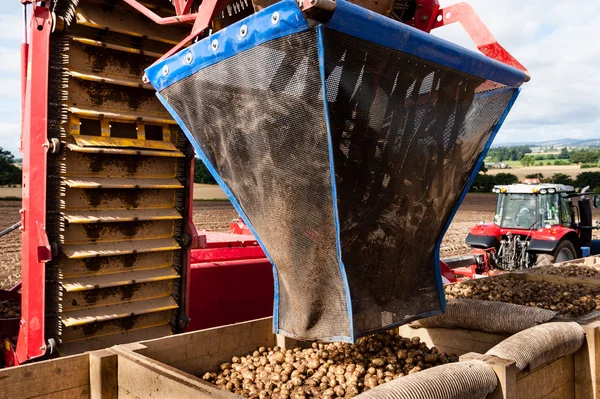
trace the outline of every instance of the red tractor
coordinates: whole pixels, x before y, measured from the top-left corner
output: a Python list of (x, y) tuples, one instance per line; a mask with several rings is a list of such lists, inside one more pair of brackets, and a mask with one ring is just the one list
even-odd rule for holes
[[(587, 188), (578, 193), (574, 187), (560, 184), (541, 184), (539, 179), (527, 179), (518, 184), (494, 186), (493, 192), (499, 194), (493, 223), (480, 222), (470, 230), (465, 242), (472, 247), (471, 253), (475, 259), (475, 264), (469, 267), (455, 269), (455, 273), (462, 275), (487, 274), (494, 269), (508, 271), (566, 261), (598, 252), (600, 247), (592, 238), (592, 229), (600, 228), (600, 221), (592, 226), (592, 199), (586, 195)], [(600, 197), (593, 196), (594, 207), (600, 206)]]

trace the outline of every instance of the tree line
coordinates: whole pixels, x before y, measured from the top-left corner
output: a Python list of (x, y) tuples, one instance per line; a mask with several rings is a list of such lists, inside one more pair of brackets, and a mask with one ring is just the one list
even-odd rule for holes
[(0, 147), (0, 186), (6, 186), (17, 185), (22, 183), (22, 170), (15, 165), (15, 159), (11, 152)]
[[(589, 185), (591, 191), (600, 191), (600, 172), (581, 172), (573, 179), (568, 175), (561, 173), (556, 173), (551, 176), (545, 177), (542, 173), (538, 173), (527, 175), (526, 178), (539, 178), (541, 183), (548, 183), (569, 185), (573, 186), (577, 189), (581, 189)], [(519, 179), (514, 174), (508, 173), (501, 173), (494, 175), (490, 175), (483, 173), (479, 173), (476, 177), (470, 189), (471, 192), (490, 193), (495, 185), (506, 185), (519, 183)]]

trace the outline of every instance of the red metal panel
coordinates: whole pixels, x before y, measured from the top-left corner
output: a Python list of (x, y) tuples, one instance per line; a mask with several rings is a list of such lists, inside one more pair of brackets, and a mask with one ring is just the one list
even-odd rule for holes
[(520, 63), (505, 49), (501, 46), (473, 9), (468, 3), (458, 3), (451, 6), (439, 10), (435, 16), (435, 22), (432, 27), (433, 29), (448, 25), (457, 22), (461, 24), (476, 46), (482, 53), (491, 58), (524, 71), (528, 72), (526, 68)]
[(262, 249), (258, 246), (253, 246), (251, 247), (227, 247), (196, 250), (192, 250), (191, 259), (192, 257), (192, 263), (212, 262), (235, 260), (266, 258)]
[(155, 62), (159, 62), (169, 57), (178, 51), (190, 42), (205, 30), (208, 26), (219, 1), (221, 0), (204, 0), (201, 5), (198, 11), (195, 15), (197, 15), (191, 34), (161, 57), (161, 58)]
[(415, 12), (414, 20), (408, 21), (408, 25), (412, 26), (418, 29), (426, 32), (430, 32), (434, 25), (437, 14), (440, 7), (438, 0), (419, 0)]
[(260, 259), (202, 263), (192, 264), (190, 270), (189, 278), (191, 289), (188, 296), (189, 309), (188, 314), (191, 320), (185, 331), (192, 331), (246, 321), (271, 316), (273, 309), (273, 275), (271, 263), (265, 258)]
[(46, 351), (44, 333), (45, 262), (48, 259), (40, 259), (40, 255), (48, 256), (42, 252), (39, 245), (48, 241), (45, 233), (46, 189), (46, 160), (48, 147), (47, 134), (47, 115), (49, 52), (49, 39), (51, 31), (51, 16), (47, 8), (39, 6), (34, 8), (30, 24), (30, 38), (28, 62), (26, 68), (26, 95), (22, 136), (23, 170), (22, 208), (21, 212), (22, 230), (22, 311), (17, 351), (17, 357), (19, 363), (44, 355)]

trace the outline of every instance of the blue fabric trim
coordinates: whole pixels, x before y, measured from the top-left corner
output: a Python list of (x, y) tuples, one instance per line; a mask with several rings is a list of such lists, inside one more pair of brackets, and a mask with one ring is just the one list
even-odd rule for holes
[(275, 265), (266, 248), (243, 209), (233, 194), (217, 172), (204, 153), (196, 140), (181, 119), (177, 113), (160, 93), (156, 93), (156, 95), (163, 105), (178, 124), (195, 149), (197, 154), (203, 162), (211, 174), (223, 190), (230, 201), (238, 213), (244, 220), (267, 257), (273, 266), (274, 282), (274, 310), (273, 315), (274, 331), (278, 331), (278, 316), (279, 294), (278, 274)]
[(327, 27), (359, 38), (401, 51), (405, 53), (473, 75), (514, 87), (521, 86), (527, 75), (522, 71), (485, 56), (419, 30), (346, 1), (341, 0), (336, 2), (336, 9)]
[(520, 88), (517, 88), (508, 103), (506, 108), (496, 124), (485, 147), (476, 163), (476, 166), (467, 183), (451, 215), (442, 232), (435, 248), (435, 260), (436, 258), (438, 284), (444, 308), (445, 308), (445, 298), (441, 276), (440, 263), (440, 250), (443, 238), (445, 235), (452, 221), (475, 179), (479, 171), (479, 167), (483, 162), (497, 134), (504, 122), (508, 114), (512, 108), (521, 90)]
[[(202, 69), (246, 50), (275, 39), (309, 29), (308, 25), (294, 0), (283, 0), (277, 3), (241, 20), (202, 40), (166, 59), (146, 69), (146, 76), (157, 91), (160, 91), (174, 83), (197, 72)], [(271, 19), (274, 12), (279, 12), (279, 20), (277, 24), (273, 24)], [(242, 25), (246, 25), (247, 33), (245, 37), (241, 37), (240, 30)], [(214, 40), (218, 40), (218, 47), (216, 51), (211, 48)], [(191, 64), (186, 61), (186, 57), (190, 52), (192, 56)], [(165, 76), (163, 70), (166, 66), (169, 73)]]
[(340, 236), (339, 216), (337, 202), (337, 191), (331, 133), (331, 128), (328, 107), (326, 81), (324, 46), (323, 45), (323, 25), (317, 26), (318, 44), (318, 51), (319, 65), (323, 94), (324, 113), (327, 127), (328, 149), (329, 154), (332, 194), (334, 217), (334, 221), (336, 236), (336, 245), (338, 261), (343, 282), (347, 305), (348, 319), (350, 331), (350, 342), (354, 342), (355, 338), (351, 297), (349, 285), (345, 268), (342, 258)]

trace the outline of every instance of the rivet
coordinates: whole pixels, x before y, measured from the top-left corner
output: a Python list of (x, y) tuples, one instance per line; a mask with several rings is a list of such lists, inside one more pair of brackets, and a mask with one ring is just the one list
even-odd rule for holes
[(240, 33), (241, 37), (245, 37), (247, 34), (247, 27), (246, 25), (242, 25), (240, 28)]
[(163, 73), (166, 77), (167, 76), (169, 72), (169, 69), (168, 65), (165, 65), (163, 68)]
[(273, 25), (276, 25), (278, 23), (279, 19), (279, 14), (278, 12), (274, 12), (272, 15), (271, 21)]
[(191, 52), (187, 52), (185, 56), (185, 60), (187, 64), (191, 64), (192, 60), (193, 60), (193, 56)]
[(216, 39), (214, 39), (211, 44), (211, 46), (214, 52), (215, 51), (218, 49), (219, 45), (218, 40)]

